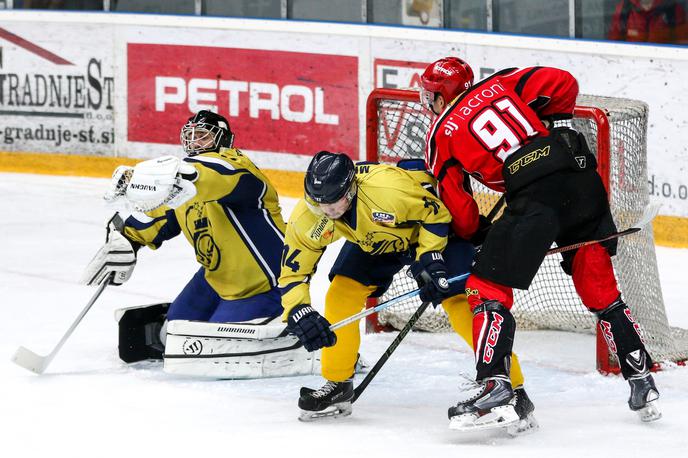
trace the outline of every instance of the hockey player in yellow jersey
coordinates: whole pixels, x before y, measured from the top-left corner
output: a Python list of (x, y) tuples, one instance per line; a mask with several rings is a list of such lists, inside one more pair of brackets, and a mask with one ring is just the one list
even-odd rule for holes
[[(296, 206), (287, 225), (280, 280), (284, 316), (292, 332), (299, 337), (307, 350), (312, 351), (322, 348), (322, 375), (328, 381), (318, 390), (302, 389), (298, 405), (302, 410), (301, 420), (307, 421), (328, 416), (350, 415), (353, 392), (353, 376), (360, 343), (360, 326), (353, 324), (340, 328), (334, 333), (329, 330), (330, 323), (338, 322), (360, 311), (368, 297), (379, 297), (389, 286), (394, 275), (407, 264), (420, 287), (422, 300), (443, 304), (454, 330), (468, 343), (472, 342), (472, 314), (463, 293), (464, 283), (449, 285), (447, 278), (469, 272), (474, 253), (473, 244), (449, 235), (451, 215), (434, 193), (435, 179), (425, 171), (423, 161), (401, 161), (399, 166), (365, 163), (354, 164), (346, 155), (323, 151), (315, 155), (308, 168), (305, 179), (305, 196)], [(326, 246), (341, 238), (346, 241), (330, 273), (331, 283), (325, 298), (325, 317), (310, 306), (309, 281)], [(512, 372), (513, 386), (522, 386), (523, 378), (518, 361), (514, 356)], [(532, 411), (532, 405), (522, 389), (521, 399), (528, 412), (524, 412), (524, 420)]]
[(274, 187), (255, 165), (233, 145), (233, 135), (225, 118), (217, 114), (204, 110), (191, 117), (181, 130), (181, 141), (187, 156), (183, 160), (170, 156), (139, 163), (134, 168), (121, 166), (115, 173), (109, 200), (124, 199), (133, 203), (135, 211), (124, 221), (114, 217), (109, 225), (108, 241), (87, 269), (85, 280), (87, 284), (98, 284), (105, 280), (118, 285), (129, 278), (136, 262), (136, 252), (143, 246), (156, 250), (166, 241), (182, 233), (192, 246), (200, 268), (169, 307), (166, 320), (192, 320), (208, 322), (241, 322), (261, 318), (278, 317), (282, 314), (281, 297), (277, 287), (285, 226)]

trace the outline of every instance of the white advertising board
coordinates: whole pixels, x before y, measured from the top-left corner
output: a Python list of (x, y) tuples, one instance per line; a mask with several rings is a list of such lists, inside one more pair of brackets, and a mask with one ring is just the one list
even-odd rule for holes
[[(688, 47), (667, 47), (395, 27), (218, 18), (74, 13), (0, 12), (0, 118), (3, 122), (0, 141), (3, 150), (104, 154), (144, 157), (179, 151), (176, 133), (193, 110), (213, 107), (228, 117), (237, 134), (237, 146), (251, 153), (260, 167), (303, 171), (312, 153), (327, 148), (345, 151), (354, 157), (364, 158), (365, 99), (373, 86), (407, 86), (415, 84), (423, 64), (446, 55), (459, 55), (472, 64), (478, 80), (504, 67), (550, 65), (567, 69), (579, 79), (581, 93), (638, 99), (650, 104), (648, 143), (649, 192), (663, 203), (662, 215), (688, 217), (688, 143), (681, 138), (688, 121), (688, 110), (684, 109), (688, 84), (681, 75), (688, 74)], [(46, 60), (44, 51), (70, 64)], [(410, 66), (396, 66), (397, 61), (410, 62)]]
[(112, 154), (114, 143), (115, 79), (113, 75), (113, 39), (112, 26), (86, 25), (70, 28), (61, 23), (43, 23), (17, 22), (0, 26), (0, 149), (11, 151), (28, 151), (104, 155)]

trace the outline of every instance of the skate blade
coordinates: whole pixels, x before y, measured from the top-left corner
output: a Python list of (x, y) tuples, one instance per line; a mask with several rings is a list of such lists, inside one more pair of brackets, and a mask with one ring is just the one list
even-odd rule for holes
[(647, 403), (644, 407), (636, 411), (640, 418), (644, 422), (650, 422), (658, 420), (662, 417), (662, 414), (657, 401), (652, 401)]
[(455, 416), (450, 419), (449, 429), (464, 432), (491, 429), (495, 429), (507, 427), (515, 424), (520, 421), (518, 416), (512, 405), (507, 405), (493, 408), (489, 413), (481, 416), (471, 413)]
[(525, 419), (521, 419), (516, 423), (507, 427), (507, 432), (510, 436), (515, 437), (530, 434), (538, 430), (539, 429), (539, 425), (537, 421), (531, 413)]
[(351, 415), (352, 411), (352, 406), (351, 402), (341, 402), (343, 403), (338, 403), (320, 411), (310, 411), (302, 410), (298, 420), (304, 422), (311, 422), (329, 418), (337, 418)]

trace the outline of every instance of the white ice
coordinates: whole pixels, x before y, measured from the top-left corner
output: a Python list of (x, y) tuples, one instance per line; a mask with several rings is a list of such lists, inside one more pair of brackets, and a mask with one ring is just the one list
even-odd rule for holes
[[(37, 376), (9, 362), (19, 344), (47, 355), (95, 291), (78, 283), (82, 270), (104, 240), (104, 223), (111, 214), (100, 199), (108, 180), (11, 174), (0, 174), (0, 295), (2, 315), (0, 331), (0, 457), (8, 457), (232, 457), (236, 456), (322, 458), (345, 456), (436, 457), (543, 457), (547, 456), (684, 457), (688, 448), (688, 368), (673, 368), (656, 374), (664, 417), (654, 424), (644, 424), (627, 408), (628, 386), (620, 377), (603, 377), (595, 371), (593, 336), (555, 332), (517, 332), (516, 343), (541, 428), (536, 434), (513, 439), (500, 434), (462, 435), (447, 429), (446, 408), (456, 400), (460, 372), (473, 373), (473, 356), (456, 335), (412, 334), (407, 338), (354, 407), (352, 417), (313, 424), (298, 423), (296, 403), (299, 387), (320, 385), (321, 379), (315, 376), (251, 381), (211, 381), (176, 377), (163, 373), (157, 362), (128, 366), (117, 358), (117, 328), (112, 314), (116, 308), (172, 300), (197, 268), (191, 248), (181, 236), (156, 251), (142, 250), (132, 280), (122, 287), (108, 287), (43, 376)], [(673, 325), (688, 327), (688, 302), (685, 285), (688, 250), (657, 248), (658, 260), (667, 313)], [(374, 363), (395, 335), (364, 335), (361, 353)], [(323, 259), (313, 287), (314, 302), (321, 307), (327, 283), (325, 275), (336, 251), (330, 248)], [(295, 200), (283, 199), (284, 210), (287, 215)]]

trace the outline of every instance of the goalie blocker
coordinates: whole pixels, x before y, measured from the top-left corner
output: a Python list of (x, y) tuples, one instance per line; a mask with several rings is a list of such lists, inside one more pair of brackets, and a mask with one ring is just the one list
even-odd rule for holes
[(122, 309), (115, 311), (119, 327), (119, 356), (124, 362), (131, 363), (144, 360), (164, 360), (163, 371), (176, 374), (225, 379), (243, 379), (306, 375), (320, 373), (320, 352), (307, 353), (297, 338), (287, 333), (286, 326), (278, 317), (235, 323), (214, 323), (180, 320), (164, 322), (169, 304), (164, 303)]

